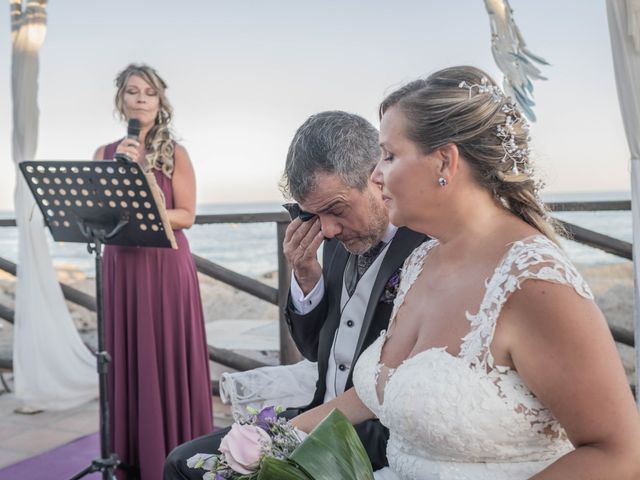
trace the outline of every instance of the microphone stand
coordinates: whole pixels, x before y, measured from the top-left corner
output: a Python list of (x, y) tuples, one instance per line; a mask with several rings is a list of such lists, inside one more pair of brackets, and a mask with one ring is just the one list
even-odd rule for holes
[(153, 188), (140, 166), (113, 161), (23, 161), (19, 167), (55, 241), (86, 243), (89, 253), (95, 254), (96, 294), (98, 347), (95, 353), (99, 378), (100, 458), (93, 460), (90, 465), (69, 480), (77, 480), (91, 473), (102, 472), (102, 480), (116, 480), (114, 470), (119, 467), (127, 469), (115, 453), (110, 453), (109, 414), (107, 375), (111, 357), (105, 349), (103, 293), (102, 278), (102, 251), (105, 244), (134, 247), (178, 248), (160, 194)]
[(118, 455), (109, 452), (110, 439), (109, 430), (109, 412), (107, 390), (107, 383), (108, 365), (111, 361), (111, 357), (105, 349), (103, 314), (102, 279), (102, 251), (104, 242), (115, 236), (130, 222), (128, 216), (123, 216), (116, 226), (108, 234), (103, 224), (92, 224), (82, 219), (78, 219), (78, 227), (88, 241), (87, 250), (95, 255), (96, 297), (98, 348), (95, 354), (97, 361), (97, 369), (99, 377), (99, 406), (100, 428), (100, 447), (101, 453), (100, 458), (93, 459), (90, 465), (80, 472), (69, 479), (76, 480), (95, 472), (102, 472), (102, 480), (116, 480), (115, 471), (120, 462)]

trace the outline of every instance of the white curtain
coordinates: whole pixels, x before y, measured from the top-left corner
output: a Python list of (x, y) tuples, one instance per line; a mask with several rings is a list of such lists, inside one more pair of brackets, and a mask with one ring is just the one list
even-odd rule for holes
[(607, 9), (618, 97), (631, 157), (631, 180), (632, 202), (634, 280), (634, 315), (636, 367), (636, 397), (640, 408), (640, 164), (640, 6), (640, 0), (607, 0)]
[(16, 291), (13, 355), (14, 363), (14, 382), (16, 396), (26, 407), (51, 410), (72, 408), (97, 396), (97, 376), (94, 357), (83, 343), (74, 325), (59, 287), (47, 244), (44, 220), (18, 168), (20, 161), (35, 159), (39, 113), (37, 102), (38, 51), (44, 39), (46, 28), (46, 0), (29, 0), (25, 10), (21, 0), (11, 0), (12, 38), (13, 155), (16, 170), (15, 211), (19, 234), (18, 272)]

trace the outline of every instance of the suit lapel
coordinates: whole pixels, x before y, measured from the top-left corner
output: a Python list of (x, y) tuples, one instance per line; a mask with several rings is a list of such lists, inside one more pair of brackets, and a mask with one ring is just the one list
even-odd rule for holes
[(399, 228), (390, 245), (381, 265), (370, 295), (362, 326), (352, 362), (354, 366), (360, 354), (369, 331), (377, 307), (385, 286), (388, 280), (396, 270), (400, 268), (405, 260), (414, 249), (421, 243), (427, 239), (425, 235), (417, 233), (405, 228)]

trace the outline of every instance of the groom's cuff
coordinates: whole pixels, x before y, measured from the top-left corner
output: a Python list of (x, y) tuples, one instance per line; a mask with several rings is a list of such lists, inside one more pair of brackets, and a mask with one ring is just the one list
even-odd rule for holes
[(291, 302), (297, 315), (305, 315), (313, 310), (317, 306), (318, 306), (324, 296), (324, 286), (323, 277), (321, 276), (319, 280), (311, 291), (305, 296), (293, 273), (291, 276)]

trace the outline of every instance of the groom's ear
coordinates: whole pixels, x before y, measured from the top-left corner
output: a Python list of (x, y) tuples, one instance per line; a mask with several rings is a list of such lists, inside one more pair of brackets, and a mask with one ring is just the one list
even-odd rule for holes
[(438, 174), (450, 181), (458, 173), (460, 166), (460, 156), (458, 148), (454, 143), (448, 143), (436, 149), (435, 153), (439, 163), (438, 164), (439, 169)]

